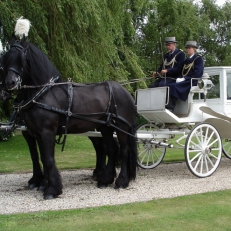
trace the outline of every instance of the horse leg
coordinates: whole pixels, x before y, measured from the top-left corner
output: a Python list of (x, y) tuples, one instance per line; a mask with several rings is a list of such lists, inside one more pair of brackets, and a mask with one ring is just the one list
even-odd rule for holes
[[(137, 159), (137, 149), (136, 142), (135, 138), (124, 133), (120, 131), (117, 131), (117, 137), (119, 141), (120, 146), (121, 164), (121, 169), (118, 177), (115, 182), (115, 188), (126, 188), (129, 184), (130, 180), (135, 179), (136, 175)], [(131, 128), (129, 132), (133, 135), (135, 134), (134, 129)]]
[(106, 167), (102, 173), (98, 176), (98, 180), (97, 184), (99, 188), (101, 188), (105, 187), (109, 184), (112, 184), (114, 181), (115, 175), (116, 177), (115, 161), (117, 153), (117, 149), (113, 147), (115, 147), (115, 145), (113, 135), (113, 131), (112, 129), (108, 127), (104, 127), (104, 128), (100, 130), (103, 138), (103, 142), (106, 146), (108, 158), (108, 161)]
[(37, 139), (39, 146), (41, 157), (43, 163), (44, 169), (44, 173), (47, 179), (47, 184), (44, 190), (44, 198), (45, 200), (49, 199), (53, 199), (57, 197), (61, 194), (62, 194), (62, 190), (63, 186), (62, 187), (61, 177), (57, 168), (55, 164), (54, 154), (55, 140), (55, 133), (53, 133), (49, 131), (45, 132), (44, 131), (38, 139)]
[(28, 145), (30, 152), (33, 168), (33, 173), (32, 178), (28, 181), (28, 185), (29, 189), (33, 189), (37, 187), (38, 187), (38, 190), (43, 190), (45, 186), (46, 182), (44, 178), (44, 177), (41, 166), (39, 162), (39, 156), (37, 148), (36, 139), (26, 131), (22, 131), (22, 134), (26, 141)]
[(105, 170), (106, 164), (106, 154), (107, 152), (106, 147), (103, 142), (103, 138), (99, 137), (89, 137), (93, 145), (96, 152), (96, 166), (93, 172), (93, 178), (96, 182), (97, 180), (99, 175)]

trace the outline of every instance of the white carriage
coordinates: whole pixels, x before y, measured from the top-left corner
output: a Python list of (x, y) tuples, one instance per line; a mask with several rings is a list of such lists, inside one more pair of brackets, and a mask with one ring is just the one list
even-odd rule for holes
[[(229, 158), (231, 158), (231, 148), (230, 144), (231, 132), (231, 67), (207, 67), (204, 71), (206, 74), (198, 82), (198, 86), (192, 86), (187, 101), (185, 102), (178, 100), (174, 111), (172, 112), (164, 108), (168, 100), (168, 88), (166, 87), (147, 89), (141, 89), (137, 90), (136, 94), (137, 112), (149, 122), (139, 126), (137, 131), (139, 154), (138, 165), (143, 168), (153, 168), (160, 164), (165, 155), (166, 149), (174, 147), (184, 149), (185, 159), (189, 170), (195, 175), (199, 177), (206, 177), (212, 174), (217, 168), (220, 162), (222, 155), (222, 151)], [(170, 141), (175, 138), (174, 144)]]

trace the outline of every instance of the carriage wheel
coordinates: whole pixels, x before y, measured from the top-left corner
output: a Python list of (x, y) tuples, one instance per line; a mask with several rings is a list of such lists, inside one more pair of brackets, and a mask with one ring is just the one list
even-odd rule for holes
[[(151, 144), (150, 141), (154, 139), (138, 139), (137, 148), (138, 146), (138, 164), (141, 168), (148, 169), (154, 168), (159, 165), (164, 157), (166, 152), (166, 148), (155, 145), (156, 144)], [(146, 123), (141, 125), (137, 127), (137, 133), (146, 133), (150, 134), (158, 128), (153, 124), (150, 123)]]
[(231, 140), (229, 139), (223, 139), (222, 142), (223, 150), (222, 150), (224, 154), (227, 158), (231, 159)]
[(189, 134), (186, 140), (185, 151), (184, 149), (185, 154), (185, 158), (187, 165), (189, 169), (195, 176), (202, 177), (206, 177), (211, 175), (217, 168), (220, 162), (222, 154), (222, 144), (220, 136), (218, 132), (211, 124), (201, 123), (194, 128)]

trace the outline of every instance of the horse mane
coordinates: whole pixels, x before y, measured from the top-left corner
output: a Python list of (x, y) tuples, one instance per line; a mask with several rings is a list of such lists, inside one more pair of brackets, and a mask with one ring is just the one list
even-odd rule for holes
[(36, 85), (43, 84), (47, 83), (52, 77), (61, 76), (60, 72), (58, 71), (49, 59), (40, 49), (31, 43), (27, 43), (26, 49), (28, 50), (27, 55), (27, 61), (29, 65), (28, 67), (27, 65), (27, 71), (29, 72), (29, 76), (30, 80), (31, 81)]

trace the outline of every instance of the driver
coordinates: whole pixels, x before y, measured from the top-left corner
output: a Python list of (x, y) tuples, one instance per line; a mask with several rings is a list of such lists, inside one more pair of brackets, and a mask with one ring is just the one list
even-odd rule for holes
[(149, 85), (149, 88), (160, 87), (167, 86), (172, 83), (174, 83), (179, 76), (181, 76), (182, 69), (185, 61), (186, 57), (185, 53), (181, 50), (176, 48), (177, 44), (175, 37), (166, 37), (165, 42), (167, 51), (164, 56), (163, 59), (161, 67), (155, 72), (153, 72), (153, 77), (155, 78), (162, 75), (163, 77), (167, 77), (166, 79), (164, 78), (160, 78), (156, 80), (156, 81)]

